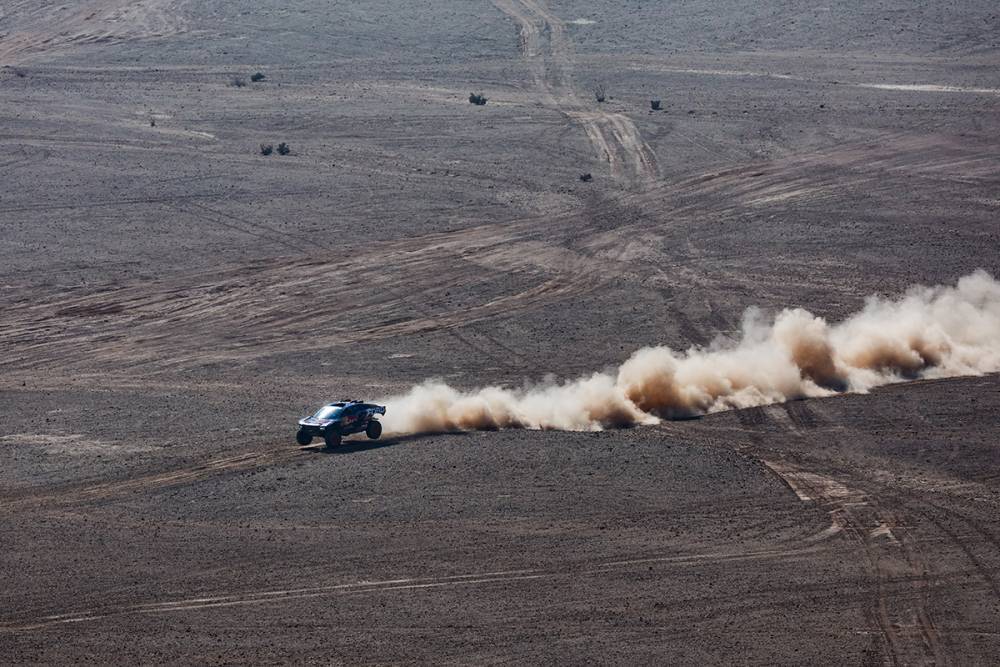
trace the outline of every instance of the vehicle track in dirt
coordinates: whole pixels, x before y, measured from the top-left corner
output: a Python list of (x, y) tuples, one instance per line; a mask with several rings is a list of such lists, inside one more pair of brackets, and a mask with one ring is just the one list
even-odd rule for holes
[[(563, 379), (614, 365), (640, 346), (705, 344), (737, 329), (745, 305), (805, 307), (832, 322), (857, 309), (865, 295), (955, 279), (980, 265), (996, 273), (990, 244), (998, 169), (992, 102), (970, 94), (996, 84), (988, 46), (935, 40), (927, 29), (977, 36), (993, 8), (970, 6), (944, 21), (916, 6), (923, 30), (910, 42), (897, 37), (898, 13), (848, 2), (832, 14), (806, 9), (784, 24), (781, 6), (731, 9), (702, 2), (678, 11), (605, 4), (590, 29), (572, 23), (577, 6), (532, 0), (462, 3), (256, 3), (85, 0), (69, 5), (13, 1), (35, 24), (1, 26), (0, 63), (20, 63), (0, 76), (13, 118), (4, 134), (10, 185), (0, 207), (8, 234), (0, 276), (0, 409), (6, 430), (0, 513), (9, 581), (0, 618), (0, 652), (14, 662), (324, 662), (402, 662), (708, 664), (726, 663), (980, 664), (998, 652), (994, 424), (985, 419), (996, 384), (915, 385), (600, 434), (505, 432), (429, 438), (412, 446), (363, 445), (327, 456), (295, 449), (286, 418), (320, 394), (396, 393), (439, 373), (456, 388), (514, 383), (550, 370)], [(953, 90), (868, 90), (856, 82), (944, 83)], [(256, 147), (262, 139), (291, 141), (293, 156), (263, 160)], [(807, 501), (753, 460), (748, 451), (781, 465)], [(872, 17), (873, 38), (821, 29), (857, 25), (858, 11)], [(645, 90), (670, 90), (665, 113), (647, 113)], [(236, 90), (231, 77), (260, 68), (268, 80)], [(615, 99), (597, 105), (588, 87), (603, 75)], [(465, 104), (470, 83), (491, 94), (485, 110)], [(711, 68), (761, 72), (753, 78), (692, 75)]]
[(327, 598), (342, 595), (382, 594), (396, 592), (417, 592), (443, 588), (466, 587), (500, 584), (508, 586), (534, 580), (587, 579), (598, 580), (614, 572), (647, 571), (653, 568), (699, 567), (715, 564), (754, 561), (766, 562), (799, 557), (816, 551), (819, 547), (809, 541), (799, 546), (788, 548), (722, 551), (705, 553), (622, 556), (618, 559), (588, 560), (569, 562), (558, 568), (525, 569), (440, 576), (421, 576), (387, 579), (373, 578), (335, 584), (303, 586), (290, 583), (288, 588), (238, 592), (224, 591), (185, 598), (111, 606), (95, 601), (94, 605), (74, 610), (39, 611), (0, 619), (0, 633), (17, 633), (32, 632), (60, 625), (91, 622), (113, 617), (198, 611), (227, 607), (286, 604), (312, 598)]
[(929, 566), (907, 524), (912, 519), (904, 516), (899, 509), (885, 506), (879, 498), (830, 476), (785, 461), (762, 459), (765, 465), (781, 478), (803, 502), (816, 502), (827, 508), (835, 525), (842, 529), (858, 547), (875, 588), (872, 612), (878, 629), (885, 641), (892, 664), (950, 664), (946, 650), (931, 614), (932, 605), (928, 591), (933, 582), (929, 574)]
[[(961, 177), (985, 182), (995, 178), (996, 159), (964, 142), (903, 134), (890, 147), (850, 144), (814, 154), (698, 174), (676, 182), (597, 201), (584, 209), (569, 207), (555, 213), (384, 243), (346, 257), (327, 247), (327, 256), (302, 260), (303, 248), (324, 249), (323, 242), (283, 231), (257, 218), (223, 212), (195, 194), (181, 198), (155, 197), (64, 205), (67, 207), (158, 203), (231, 230), (285, 246), (292, 256), (241, 267), (230, 267), (80, 293), (59, 294), (7, 306), (0, 340), (10, 351), (0, 365), (10, 371), (20, 368), (71, 367), (82, 360), (81, 349), (113, 366), (159, 364), (155, 359), (176, 356), (170, 364), (187, 363), (204, 352), (204, 332), (213, 331), (217, 359), (253, 358), (272, 342), (268, 353), (374, 340), (415, 332), (442, 331), (472, 350), (502, 363), (526, 361), (516, 346), (478, 343), (460, 329), (476, 322), (546, 307), (582, 294), (597, 292), (611, 281), (624, 279), (633, 285), (662, 280), (667, 270), (672, 290), (699, 285), (752, 288), (753, 276), (726, 268), (725, 258), (714, 256), (707, 266), (697, 247), (683, 261), (658, 251), (660, 214), (668, 211), (679, 224), (708, 214), (718, 219), (737, 219), (751, 202), (776, 197), (814, 198), (825, 190), (852, 188), (868, 193), (881, 175), (899, 172), (909, 178)], [(447, 283), (482, 286), (482, 300), (455, 307), (439, 302)], [(311, 312), (287, 308), (281, 294), (316, 294)], [(501, 295), (491, 284), (491, 274), (516, 277)], [(329, 322), (304, 340), (296, 334), (306, 322)], [(340, 316), (345, 303), (366, 305), (351, 322)], [(830, 285), (823, 281), (818, 286), (854, 294), (851, 282)], [(627, 218), (608, 231), (601, 230), (608, 217)], [(803, 263), (797, 280), (807, 285), (810, 267)], [(55, 327), (53, 313), (66, 320)], [(170, 355), (156, 352), (169, 345)], [(566, 228), (554, 235), (545, 230)]]
[[(495, 340), (497, 350), (489, 350), (459, 330), (477, 321), (542, 307), (594, 290), (633, 269), (631, 263), (606, 256), (595, 266), (588, 248), (573, 249), (547, 236), (535, 217), (381, 244), (347, 256), (320, 241), (281, 233), (274, 227), (191, 201), (175, 202), (164, 199), (166, 205), (235, 231), (284, 245), (296, 255), (281, 259), (178, 276), (151, 285), (145, 282), (14, 305), (5, 311), (6, 325), (0, 338), (12, 351), (0, 365), (41, 369), (46, 366), (68, 368), (85, 348), (91, 360), (102, 357), (112, 366), (157, 364), (154, 360), (170, 357), (172, 366), (184, 363), (187, 338), (191, 340), (190, 358), (204, 357), (203, 331), (226, 332), (216, 349), (219, 358), (247, 358), (255, 354), (318, 348), (339, 344), (377, 340), (414, 332), (443, 331), (477, 353), (504, 363), (526, 361), (521, 351)], [(478, 303), (452, 308), (429, 305), (452, 284), (482, 285), (489, 296)], [(315, 305), (307, 312), (283, 306), (283, 294), (312, 294)], [(517, 289), (499, 293), (490, 286), (490, 273), (518, 276)], [(305, 341), (297, 335), (303, 324), (325, 320), (328, 324)], [(604, 202), (591, 211), (590, 224), (617, 204)], [(577, 212), (568, 210), (546, 217), (550, 221), (576, 218)], [(49, 325), (53, 313), (70, 319), (56, 330)], [(307, 247), (311, 256), (319, 249), (320, 258), (300, 259)], [(573, 231), (585, 235), (588, 226), (580, 223)], [(155, 353), (160, 346), (170, 346), (170, 354)], [(355, 320), (344, 319), (345, 303)]]
[(631, 119), (623, 113), (607, 111), (597, 106), (584, 103), (578, 94), (573, 79), (574, 51), (564, 23), (539, 0), (495, 0), (494, 5), (519, 24), (521, 51), (531, 74), (536, 88), (542, 96), (545, 105), (564, 114), (583, 128), (589, 140), (600, 157), (608, 163), (612, 175), (624, 183), (636, 188), (642, 188), (656, 181), (658, 173), (654, 154)]
[[(519, 289), (501, 294), (487, 292), (488, 279), (477, 262), (455, 257), (441, 248), (418, 254), (404, 249), (391, 277), (375, 267), (355, 267), (335, 259), (303, 265), (299, 260), (278, 263), (266, 268), (185, 277), (179, 282), (153, 290), (144, 285), (61, 300), (46, 312), (36, 302), (19, 313), (9, 311), (8, 326), (0, 337), (12, 352), (3, 362), (7, 367), (64, 368), (86, 361), (79, 355), (86, 350), (90, 360), (100, 358), (113, 367), (157, 366), (169, 355), (171, 366), (204, 358), (204, 332), (215, 326), (225, 332), (213, 357), (249, 359), (254, 355), (322, 348), (338, 344), (377, 340), (415, 332), (444, 331), (480, 354), (523, 361), (519, 353), (508, 346), (489, 351), (459, 331), (477, 321), (539, 307), (594, 289), (600, 282), (600, 273), (586, 272), (549, 275), (536, 269)], [(448, 285), (461, 282), (467, 285), (482, 284), (486, 295), (480, 302), (451, 308), (423, 306), (422, 301), (445, 294)], [(314, 291), (317, 305), (307, 312), (285, 306), (279, 297), (285, 292), (300, 293), (304, 288)], [(423, 275), (431, 265), (450, 268), (446, 274), (441, 269), (434, 284), (415, 282), (411, 278)], [(303, 325), (325, 320), (326, 324), (305, 342), (295, 335)], [(55, 330), (43, 322), (55, 312), (70, 325)], [(406, 276), (413, 289), (405, 293), (388, 281)], [(364, 310), (345, 318), (344, 311), (361, 302), (366, 304)], [(173, 353), (163, 356), (156, 350), (169, 347)], [(272, 345), (265, 349), (259, 344), (266, 339)]]
[[(991, 515), (996, 502), (989, 480), (970, 477), (882, 470), (881, 463), (861, 465), (832, 452), (828, 445), (850, 436), (841, 421), (844, 410), (837, 399), (818, 399), (737, 412), (735, 416), (742, 429), (750, 430), (750, 443), (738, 448), (762, 461), (804, 502), (826, 508), (841, 533), (851, 538), (867, 570), (873, 593), (870, 602), (870, 616), (883, 640), (885, 658), (893, 664), (966, 664), (977, 661), (977, 649), (971, 637), (992, 635), (980, 610), (1000, 605), (1000, 582), (995, 574), (1000, 563), (1000, 540), (984, 518)], [(877, 410), (865, 415), (879, 439), (935, 428), (935, 422), (912, 416), (902, 428)], [(909, 391), (931, 392), (937, 387), (970, 382), (966, 379), (942, 379), (911, 382)], [(953, 452), (938, 453), (942, 460), (961, 466)], [(778, 450), (764, 447), (767, 442), (787, 442)], [(800, 446), (803, 439), (811, 440), (808, 450)], [(853, 453), (863, 457), (870, 453), (863, 449)], [(954, 614), (955, 604), (966, 613)]]
[(75, 483), (62, 488), (50, 488), (42, 490), (25, 489), (4, 497), (0, 497), (0, 511), (13, 512), (42, 509), (47, 510), (68, 506), (92, 504), (121, 498), (134, 494), (149, 492), (171, 487), (190, 484), (212, 477), (269, 466), (278, 465), (302, 456), (302, 451), (289, 448), (242, 453), (238, 455), (205, 460), (192, 465), (116, 480)]
[(986, 547), (993, 561), (1000, 561), (1000, 542), (995, 535), (974, 518), (941, 504), (923, 498), (903, 497), (899, 500), (921, 513), (921, 518), (930, 522), (946, 535), (962, 552), (977, 572), (984, 585), (988, 586), (995, 599), (1000, 603), (1000, 578), (997, 573), (997, 563), (988, 563), (984, 557), (973, 549), (968, 537), (963, 537), (960, 533), (963, 524), (976, 540), (974, 544)]
[(185, 0), (142, 0), (135, 2), (124, 0), (91, 0), (68, 7), (53, 3), (40, 3), (33, 0), (20, 0), (4, 6), (5, 18), (13, 23), (15, 29), (0, 41), (0, 66), (17, 64), (46, 54), (54, 50), (62, 50), (85, 44), (103, 44), (162, 37), (183, 32), (186, 27), (180, 6)]

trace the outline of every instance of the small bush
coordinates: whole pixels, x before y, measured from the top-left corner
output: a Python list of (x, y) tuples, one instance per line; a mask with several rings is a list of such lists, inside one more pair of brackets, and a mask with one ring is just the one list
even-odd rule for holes
[(606, 87), (602, 84), (598, 84), (594, 89), (595, 100), (599, 103), (603, 103), (606, 99)]
[(245, 80), (239, 76), (231, 78), (230, 85), (234, 87), (241, 88), (247, 85)]
[(583, 182), (588, 182), (592, 181), (593, 178), (591, 173), (583, 173), (585, 174), (581, 174), (579, 178)]
[(286, 142), (282, 142), (278, 144), (277, 150), (280, 155), (288, 155), (290, 152), (290, 148)]
[(469, 97), (469, 102), (475, 105), (479, 105), (481, 106), (486, 104), (488, 100), (484, 95), (472, 93)]
[(261, 143), (260, 146), (260, 150), (261, 154), (266, 156), (272, 154), (273, 150), (273, 145), (269, 144), (265, 144)]
[(251, 81), (255, 83), (263, 80), (267, 77), (259, 71), (250, 76)]
[(661, 110), (661, 100), (656, 99), (650, 101), (651, 108), (654, 112), (655, 111)]
[(24, 70), (17, 68), (16, 67), (13, 71), (15, 76), (19, 78), (24, 78), (26, 77), (26, 73)]

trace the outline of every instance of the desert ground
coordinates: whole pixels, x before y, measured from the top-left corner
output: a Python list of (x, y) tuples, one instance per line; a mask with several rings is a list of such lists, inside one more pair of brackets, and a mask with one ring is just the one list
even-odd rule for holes
[[(348, 1), (14, 0), (0, 9), (0, 662), (6, 664), (499, 663), (986, 665), (1000, 662), (1000, 381), (990, 372), (904, 382), (871, 389), (605, 430), (452, 430), (348, 438), (340, 448), (298, 448), (295, 421), (332, 398), (389, 398), (431, 378), (460, 389), (559, 382), (616, 367), (643, 346), (704, 347), (739, 330), (746, 309), (803, 308), (834, 323), (861, 309), (870, 295), (898, 296), (913, 284), (949, 285), (978, 269), (1000, 276), (1000, 12), (992, 1), (787, 3), (513, 0), (464, 2)], [(262, 155), (259, 145), (283, 143), (290, 154)]]

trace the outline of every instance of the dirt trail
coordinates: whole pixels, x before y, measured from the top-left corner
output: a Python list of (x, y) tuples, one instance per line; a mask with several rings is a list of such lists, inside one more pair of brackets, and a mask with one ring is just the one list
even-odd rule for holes
[(119, 498), (131, 494), (150, 492), (169, 487), (191, 484), (213, 476), (277, 465), (302, 455), (299, 450), (285, 448), (268, 451), (250, 452), (228, 457), (202, 461), (194, 465), (112, 481), (76, 484), (59, 489), (47, 489), (38, 494), (31, 491), (20, 492), (5, 499), (0, 498), (0, 511), (22, 511), (28, 508), (42, 507), (47, 508), (98, 502)]
[[(7, 369), (24, 368), (34, 373), (47, 368), (63, 370), (100, 360), (106, 368), (177, 368), (206, 361), (205, 337), (218, 340), (212, 347), (215, 360), (222, 360), (360, 342), (431, 331), (445, 331), (478, 354), (518, 359), (518, 351), (501, 345), (499, 353), (481, 348), (458, 331), (472, 322), (548, 305), (596, 289), (620, 269), (611, 260), (596, 270), (586, 256), (566, 248), (547, 246), (535, 239), (538, 227), (529, 220), (507, 225), (488, 225), (449, 235), (435, 235), (381, 245), (351, 258), (304, 262), (296, 257), (226, 270), (179, 275), (152, 288), (142, 281), (99, 292), (58, 294), (49, 299), (7, 306), (0, 341), (10, 352), (0, 364)], [(450, 305), (447, 300), (448, 284), (481, 285), (480, 301)], [(489, 286), (495, 272), (520, 274), (521, 278), (509, 293), (498, 293)], [(227, 223), (272, 241), (278, 234), (249, 220), (236, 219)], [(308, 314), (288, 305), (287, 295), (313, 294), (315, 305)], [(305, 323), (323, 318), (329, 323), (306, 342), (298, 335)], [(366, 307), (345, 318), (343, 303), (366, 303)], [(288, 244), (307, 241), (285, 236)], [(57, 328), (52, 327), (53, 316), (61, 321)], [(405, 292), (396, 286), (407, 283)]]
[(0, 624), (0, 633), (25, 633), (61, 625), (98, 621), (113, 617), (205, 610), (227, 607), (285, 604), (311, 598), (321, 598), (351, 594), (380, 594), (397, 591), (414, 592), (429, 589), (503, 584), (509, 586), (531, 580), (604, 579), (619, 571), (630, 572), (648, 571), (656, 567), (668, 568), (697, 567), (714, 564), (757, 560), (766, 562), (798, 557), (814, 551), (819, 547), (808, 543), (797, 547), (752, 550), (628, 557), (618, 560), (586, 560), (568, 563), (558, 568), (525, 569), (440, 576), (419, 576), (384, 579), (384, 575), (352, 582), (306, 586), (293, 582), (286, 588), (236, 592), (226, 591), (210, 595), (152, 602), (111, 605), (97, 601), (89, 608), (79, 608), (73, 611), (46, 611), (23, 614), (3, 620)]
[(565, 24), (539, 0), (495, 0), (495, 6), (516, 21), (520, 27), (522, 53), (528, 64), (536, 88), (542, 93), (546, 105), (560, 111), (582, 126), (588, 138), (598, 153), (608, 162), (612, 175), (617, 179), (633, 186), (641, 186), (656, 181), (658, 173), (654, 153), (644, 140), (632, 120), (622, 113), (611, 112), (597, 106), (584, 103), (576, 91), (572, 74), (574, 59), (572, 44), (566, 34)]
[(152, 38), (179, 33), (185, 29), (181, 19), (184, 13), (177, 9), (177, 0), (142, 0), (135, 2), (124, 0), (90, 0), (68, 8), (58, 3), (17, 2), (5, 8), (1, 30), (6, 33), (0, 41), (0, 66), (14, 65), (34, 56), (42, 55), (49, 51), (87, 44), (101, 44)]
[(909, 527), (911, 520), (903, 516), (899, 508), (886, 506), (882, 501), (842, 481), (785, 461), (763, 460), (766, 466), (778, 475), (803, 502), (815, 502), (827, 508), (835, 524), (857, 543), (864, 564), (873, 580), (876, 594), (873, 604), (873, 616), (879, 631), (884, 638), (892, 664), (949, 664), (939, 633), (932, 617), (929, 590), (933, 582), (929, 568)]

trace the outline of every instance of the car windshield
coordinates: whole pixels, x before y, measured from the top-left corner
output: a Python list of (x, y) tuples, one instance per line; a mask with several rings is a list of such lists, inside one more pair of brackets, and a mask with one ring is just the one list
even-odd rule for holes
[(317, 419), (333, 419), (339, 416), (343, 409), (343, 406), (328, 405), (323, 407), (312, 416)]

